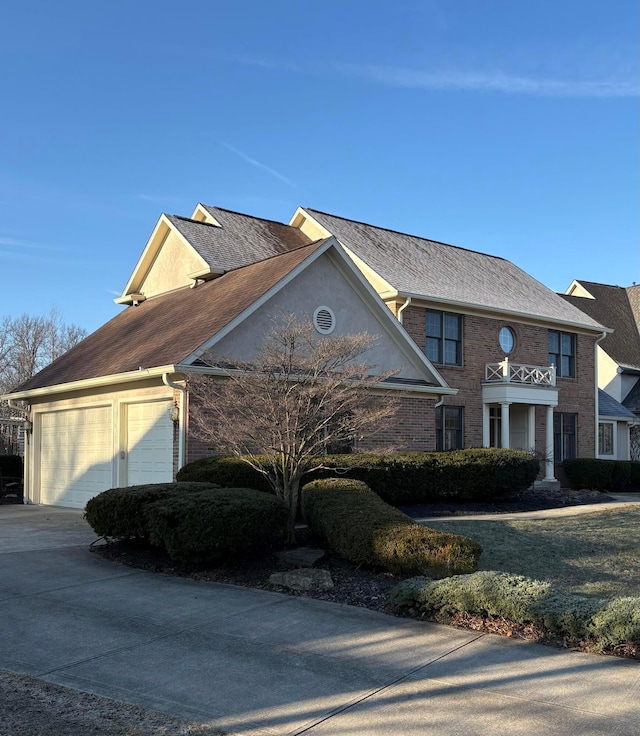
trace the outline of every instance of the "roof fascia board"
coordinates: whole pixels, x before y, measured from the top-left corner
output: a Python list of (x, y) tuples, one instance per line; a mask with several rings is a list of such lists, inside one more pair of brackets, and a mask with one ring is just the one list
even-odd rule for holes
[(425, 306), (442, 305), (448, 307), (454, 307), (458, 312), (490, 317), (490, 318), (503, 317), (529, 324), (541, 325), (545, 327), (563, 326), (572, 328), (586, 333), (609, 334), (614, 330), (600, 325), (590, 325), (559, 319), (554, 319), (540, 315), (533, 315), (512, 310), (491, 307), (437, 297), (431, 298), (422, 294), (396, 291), (385, 294), (385, 301), (395, 297), (411, 298), (414, 306)]
[(300, 229), (300, 224), (304, 221), (310, 221), (323, 234), (325, 238), (334, 237), (332, 233), (325, 227), (318, 222), (316, 218), (302, 207), (298, 207), (289, 221), (289, 226)]
[[(580, 281), (574, 279), (569, 286), (565, 292), (565, 295), (574, 296), (595, 300), (595, 297), (586, 288)], [(582, 293), (574, 294), (577, 291)]]
[(198, 202), (190, 219), (209, 224), (214, 225), (217, 227), (222, 227), (222, 224), (213, 216), (208, 208), (202, 203)]
[(168, 365), (117, 374), (113, 374), (87, 379), (11, 393), (0, 396), (0, 400), (10, 399), (23, 400), (54, 394), (77, 391), (105, 386), (132, 382), (142, 379), (159, 377), (166, 373), (173, 374), (182, 372), (174, 365)]
[(175, 226), (170, 221), (163, 212), (162, 213), (143, 251), (121, 296), (115, 303), (124, 303), (128, 294), (137, 291), (139, 286), (147, 275), (155, 259), (172, 231), (197, 257), (201, 261), (203, 269), (208, 269), (209, 265)]

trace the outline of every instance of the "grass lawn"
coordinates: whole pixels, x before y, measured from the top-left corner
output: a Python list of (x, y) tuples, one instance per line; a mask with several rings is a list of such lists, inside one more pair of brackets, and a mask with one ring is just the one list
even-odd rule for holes
[(551, 581), (566, 590), (586, 594), (613, 596), (640, 596), (640, 507), (634, 507), (545, 520), (523, 521), (431, 521), (427, 525), (435, 529), (463, 534), (479, 542), (483, 548), (479, 569), (511, 572), (542, 580)]

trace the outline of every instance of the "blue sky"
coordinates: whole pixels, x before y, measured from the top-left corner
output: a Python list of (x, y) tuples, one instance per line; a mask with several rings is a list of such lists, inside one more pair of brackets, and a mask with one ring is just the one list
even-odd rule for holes
[(0, 61), (0, 315), (46, 314), (55, 304), (67, 319), (92, 331), (122, 309), (114, 305), (161, 211), (189, 216), (198, 201), (285, 222), (300, 205), (506, 257), (554, 290), (563, 291), (574, 277), (624, 286), (640, 280), (639, 229), (639, 7), (636, 0), (537, 0), (534, 4), (507, 0), (257, 0), (60, 2), (5, 3)]

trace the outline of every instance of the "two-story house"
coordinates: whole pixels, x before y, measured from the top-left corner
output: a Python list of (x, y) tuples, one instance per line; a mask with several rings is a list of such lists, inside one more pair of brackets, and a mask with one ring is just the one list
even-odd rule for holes
[(600, 394), (598, 457), (605, 459), (640, 460), (640, 285), (633, 285), (627, 288), (580, 280), (573, 280), (562, 297), (597, 321), (613, 330), (598, 344), (597, 357), (597, 378)]
[(117, 303), (127, 306), (120, 314), (8, 396), (12, 404), (27, 402), (27, 496), (33, 502), (82, 507), (91, 496), (108, 487), (169, 480), (184, 463), (217, 450), (200, 443), (190, 430), (189, 372), (216, 372), (202, 367), (201, 354), (210, 349), (222, 355), (246, 357), (262, 343), (274, 318), (284, 311), (312, 317), (318, 336), (366, 331), (378, 338), (366, 361), (397, 374), (380, 388), (400, 395), (398, 417), (375, 439), (363, 438), (360, 450), (393, 444), (408, 450), (446, 450), (465, 447), (512, 447), (535, 451), (544, 462), (544, 481), (555, 484), (555, 466), (568, 457), (595, 455), (597, 416), (595, 372), (596, 345), (607, 334), (603, 326), (505, 259), (301, 208), (284, 224), (199, 204), (190, 218), (161, 215)]

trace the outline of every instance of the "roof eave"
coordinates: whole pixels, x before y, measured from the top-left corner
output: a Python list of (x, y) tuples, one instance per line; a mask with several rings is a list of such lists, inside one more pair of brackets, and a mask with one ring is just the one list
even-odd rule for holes
[(0, 400), (26, 400), (55, 394), (78, 391), (110, 385), (133, 382), (140, 379), (160, 377), (165, 374), (173, 374), (183, 372), (181, 368), (175, 365), (167, 365), (145, 369), (140, 369), (123, 373), (113, 374), (59, 384), (52, 385), (8, 393), (0, 396)]
[(504, 315), (542, 322), (552, 325), (561, 325), (580, 329), (599, 334), (604, 333), (608, 334), (613, 333), (613, 329), (597, 324), (587, 324), (540, 315), (471, 303), (439, 297), (399, 290), (385, 293), (382, 298), (387, 299), (397, 297), (408, 298), (450, 305), (476, 312), (484, 312), (497, 315)]

